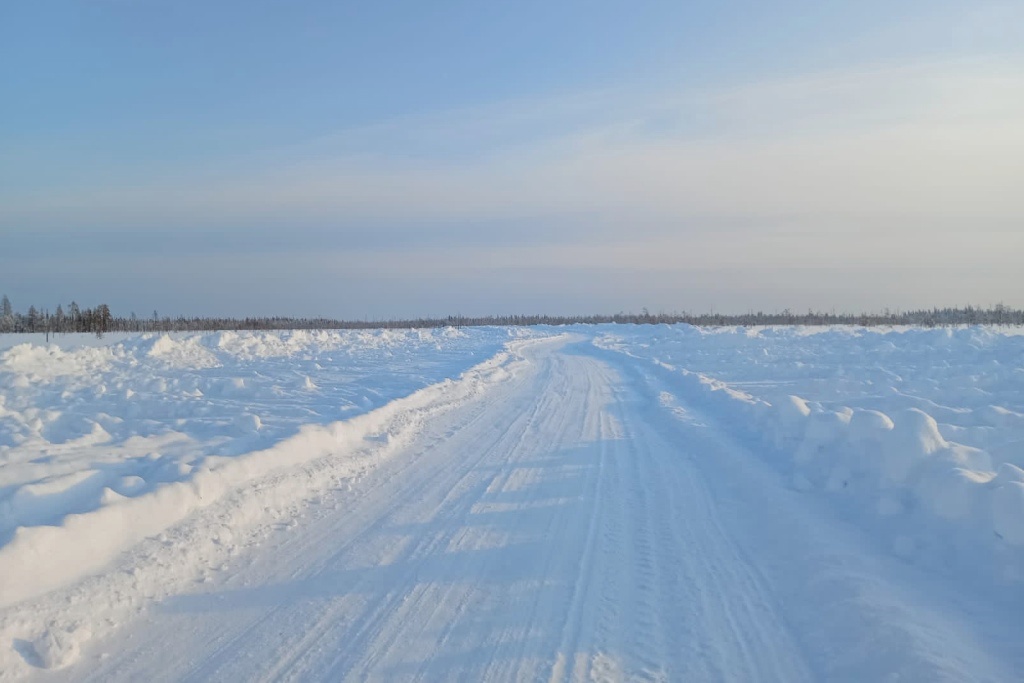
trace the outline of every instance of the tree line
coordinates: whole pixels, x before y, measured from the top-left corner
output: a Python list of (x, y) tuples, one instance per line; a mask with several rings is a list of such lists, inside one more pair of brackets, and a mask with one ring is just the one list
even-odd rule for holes
[(106, 304), (101, 304), (93, 308), (82, 308), (73, 300), (66, 311), (59, 303), (52, 313), (47, 309), (39, 309), (32, 305), (23, 314), (15, 311), (11, 302), (6, 294), (0, 298), (0, 332), (17, 333), (33, 333), (40, 332), (49, 334), (64, 333), (94, 333), (99, 335), (114, 330), (116, 320)]
[(379, 320), (342, 320), (320, 317), (248, 317), (242, 318), (167, 316), (161, 317), (155, 310), (151, 317), (143, 318), (132, 313), (126, 317), (113, 315), (108, 305), (101, 304), (92, 308), (83, 308), (71, 301), (66, 310), (61, 304), (52, 311), (31, 306), (24, 313), (16, 312), (8, 297), (4, 294), (0, 300), (0, 333), (39, 333), (50, 334), (89, 333), (99, 335), (116, 332), (162, 332), (263, 330), (384, 329), (480, 326), (519, 326), (617, 323), (622, 324), (667, 324), (686, 323), (699, 326), (832, 325), (888, 326), (911, 325), (930, 327), (964, 325), (1024, 325), (1024, 311), (999, 304), (985, 308), (971, 306), (905, 311), (885, 311), (878, 313), (828, 313), (812, 311), (796, 313), (788, 309), (775, 313), (753, 312), (743, 314), (689, 313), (627, 313), (568, 316), (538, 315), (502, 315), (475, 317), (457, 315), (438, 318)]

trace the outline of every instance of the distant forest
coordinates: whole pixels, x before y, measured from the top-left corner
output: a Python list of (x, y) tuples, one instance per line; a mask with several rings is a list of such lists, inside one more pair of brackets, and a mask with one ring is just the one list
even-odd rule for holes
[(1024, 312), (1000, 304), (987, 308), (967, 307), (857, 314), (815, 312), (797, 313), (787, 310), (773, 313), (757, 312), (736, 315), (708, 313), (651, 313), (647, 311), (606, 315), (554, 316), (546, 315), (514, 315), (477, 317), (455, 316), (403, 320), (351, 321), (323, 318), (263, 317), (229, 318), (193, 317), (161, 317), (155, 310), (151, 317), (140, 317), (133, 313), (126, 317), (114, 315), (106, 304), (86, 309), (71, 301), (66, 310), (61, 304), (52, 311), (31, 306), (23, 313), (17, 312), (5, 294), (0, 301), (0, 333), (30, 333), (61, 334), (71, 333), (160, 332), (246, 330), (290, 330), (431, 328), (453, 326), (515, 326), (617, 323), (622, 324), (662, 324), (685, 323), (700, 326), (835, 325), (888, 326), (894, 325), (943, 326), (986, 324), (991, 325), (1024, 325)]

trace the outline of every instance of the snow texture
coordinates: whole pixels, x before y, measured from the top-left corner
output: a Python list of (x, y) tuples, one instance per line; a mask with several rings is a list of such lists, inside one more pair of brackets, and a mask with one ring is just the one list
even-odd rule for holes
[(610, 325), (564, 328), (201, 334), (10, 340), (0, 355), (0, 679), (91, 680), (883, 680), (1012, 680), (1024, 666), (1024, 427), (1024, 335), (1001, 329), (719, 329)]
[[(1017, 330), (970, 328), (936, 330), (839, 328), (700, 329), (683, 325), (598, 334), (597, 346), (651, 362), (696, 400), (715, 406), (723, 418), (740, 424), (746, 436), (764, 445), (792, 477), (796, 489), (820, 489), (844, 498), (844, 504), (875, 510), (885, 517), (901, 515), (900, 525), (924, 540), (930, 533), (950, 536), (1005, 559), (999, 567), (985, 566), (1012, 575), (1019, 573), (1024, 545), (1024, 515), (1020, 515), (1019, 474), (1024, 466), (1024, 346)], [(977, 555), (961, 555), (965, 563), (977, 564)], [(931, 537), (928, 544), (943, 542)]]
[[(52, 590), (107, 564), (115, 555), (219, 499), (224, 494), (275, 469), (318, 457), (359, 434), (368, 418), (340, 423), (340, 418), (364, 414), (492, 356), (508, 338), (506, 330), (248, 333), (132, 337), (100, 347), (86, 337), (65, 337), (64, 347), (18, 344), (0, 356), (0, 518), (0, 607)], [(312, 373), (321, 379), (322, 390), (309, 379)]]

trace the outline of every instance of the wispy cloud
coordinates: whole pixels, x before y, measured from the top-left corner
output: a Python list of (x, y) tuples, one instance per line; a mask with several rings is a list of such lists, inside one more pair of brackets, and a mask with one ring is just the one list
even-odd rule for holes
[(544, 100), (514, 102), (347, 130), (297, 146), (264, 151), (236, 166), (152, 181), (125, 178), (86, 188), (49, 188), (37, 195), (2, 196), (0, 223), (8, 230), (91, 226), (182, 229), (277, 224), (353, 226), (368, 221), (483, 221), (503, 219), (575, 219), (618, 224), (622, 230), (678, 222), (748, 220), (764, 225), (781, 221), (811, 225), (857, 222), (868, 229), (872, 221), (890, 231), (892, 223), (977, 218), (996, 228), (1024, 216), (1024, 201), (1016, 179), (1024, 176), (1024, 72), (1018, 64), (988, 59), (907, 67), (878, 66), (700, 91), (601, 91)]

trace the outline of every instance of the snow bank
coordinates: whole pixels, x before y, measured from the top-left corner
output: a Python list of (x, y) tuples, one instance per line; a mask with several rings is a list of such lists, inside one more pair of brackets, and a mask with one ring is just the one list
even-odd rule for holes
[[(389, 444), (408, 430), (413, 415), (444, 398), (449, 402), (460, 401), (483, 390), (489, 384), (506, 377), (510, 355), (503, 352), (466, 372), (457, 383), (449, 379), (350, 420), (302, 427), (298, 434), (266, 449), (235, 457), (207, 458), (203, 466), (190, 473), (186, 480), (165, 484), (137, 497), (128, 497), (109, 487), (102, 488), (99, 507), (83, 514), (67, 514), (59, 524), (17, 528), (11, 541), (0, 549), (0, 608), (37, 596), (101, 568), (122, 551), (184, 519), (188, 515), (219, 500), (224, 494), (274, 472), (356, 447), (368, 437), (382, 433), (389, 434)], [(61, 494), (94, 477), (94, 473), (78, 473), (71, 482), (56, 488)], [(62, 500), (51, 495), (45, 499), (46, 505), (61, 507)]]
[(20, 343), (0, 353), (0, 578), (0, 607), (38, 595), (100, 568), (118, 553), (219, 499), (224, 493), (275, 470), (346, 448), (397, 414), (434, 397), (432, 386), (467, 372), (479, 379), (493, 360), (470, 371), (473, 365), (495, 357), (513, 336), (507, 329), (230, 333), (121, 336), (103, 340), (68, 335), (49, 345)]
[[(933, 330), (875, 330), (842, 328), (805, 335), (802, 330), (703, 330), (686, 326), (620, 330), (600, 335), (595, 342), (601, 348), (646, 359), (683, 394), (779, 458), (798, 490), (822, 490), (882, 519), (898, 519), (907, 533), (948, 535), (964, 541), (961, 547), (987, 547), (993, 554), (1008, 557), (1005, 574), (1019, 578), (1024, 564), (1024, 420), (1024, 338), (987, 329)], [(706, 373), (706, 369), (728, 376), (727, 382)]]
[[(545, 339), (507, 335), (505, 349), (459, 374), (457, 379), (445, 379), (346, 420), (302, 426), (294, 435), (264, 448), (232, 456), (206, 456), (195, 467), (178, 463), (180, 472), (164, 471), (160, 455), (152, 458), (156, 471), (163, 471), (166, 482), (156, 486), (138, 476), (124, 476), (101, 490), (99, 506), (79, 514), (68, 515), (56, 523), (19, 529), (0, 552), (0, 606), (0, 641), (14, 646), (0, 649), (0, 680), (36, 667), (58, 669), (76, 662), (88, 640), (106, 635), (152, 603), (226, 570), (242, 550), (260, 545), (282, 521), (292, 526), (303, 514), (324, 514), (335, 498), (383, 459), (416, 437), (422, 425), (440, 413), (455, 409), (496, 384), (515, 376), (525, 363), (521, 355), (525, 347)], [(56, 484), (47, 493), (66, 491), (88, 481), (95, 489), (97, 474), (89, 472)], [(452, 337), (469, 342), (474, 333)]]

